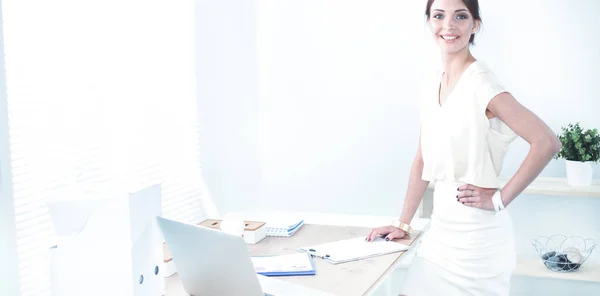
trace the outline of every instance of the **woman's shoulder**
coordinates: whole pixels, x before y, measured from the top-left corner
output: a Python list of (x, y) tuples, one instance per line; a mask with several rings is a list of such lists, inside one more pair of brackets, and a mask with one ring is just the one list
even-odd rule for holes
[(470, 84), (480, 106), (487, 106), (490, 100), (502, 92), (509, 92), (505, 85), (501, 82), (491, 68), (484, 61), (476, 61), (474, 66), (470, 74)]
[(499, 83), (499, 82), (494, 72), (488, 64), (481, 60), (477, 60), (473, 62), (472, 69), (469, 74), (473, 82), (478, 83), (488, 83), (492, 82), (495, 83)]

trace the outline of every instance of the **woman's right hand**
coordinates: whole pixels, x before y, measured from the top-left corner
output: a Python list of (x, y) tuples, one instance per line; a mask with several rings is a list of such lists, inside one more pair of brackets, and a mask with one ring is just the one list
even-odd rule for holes
[(401, 229), (391, 225), (388, 226), (385, 226), (372, 229), (367, 236), (366, 235), (365, 241), (373, 241), (375, 238), (379, 236), (384, 237), (386, 241), (402, 238), (407, 234), (402, 230)]

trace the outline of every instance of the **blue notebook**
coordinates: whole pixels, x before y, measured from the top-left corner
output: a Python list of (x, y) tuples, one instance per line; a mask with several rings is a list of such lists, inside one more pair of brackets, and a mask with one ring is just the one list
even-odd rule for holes
[(297, 230), (301, 228), (305, 220), (301, 220), (290, 224), (292, 222), (290, 221), (287, 223), (281, 221), (279, 222), (273, 221), (269, 222), (269, 220), (266, 225), (266, 235), (271, 236), (288, 237), (294, 234)]
[(293, 253), (293, 254), (269, 256), (256, 256), (250, 257), (255, 268), (256, 273), (266, 276), (294, 276), (315, 275), (316, 273), (311, 255), (307, 253)]

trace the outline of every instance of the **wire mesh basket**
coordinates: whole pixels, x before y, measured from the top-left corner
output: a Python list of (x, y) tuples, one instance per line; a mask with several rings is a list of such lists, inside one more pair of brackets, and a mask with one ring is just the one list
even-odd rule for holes
[(578, 270), (591, 254), (596, 245), (594, 239), (587, 239), (577, 236), (566, 236), (557, 234), (548, 237), (544, 236), (539, 237), (533, 240), (532, 243), (545, 266), (549, 269), (556, 272), (572, 272)]

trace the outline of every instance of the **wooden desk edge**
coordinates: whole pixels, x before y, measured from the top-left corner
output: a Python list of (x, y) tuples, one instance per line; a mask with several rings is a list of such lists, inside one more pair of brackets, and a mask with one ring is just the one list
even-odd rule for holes
[(369, 288), (363, 295), (364, 296), (369, 295), (375, 291), (381, 284), (390, 274), (396, 267), (404, 255), (412, 249), (416, 247), (416, 245), (421, 237), (425, 231), (420, 229), (417, 235), (414, 239), (409, 249), (404, 251), (401, 251), (397, 257), (394, 261)]

